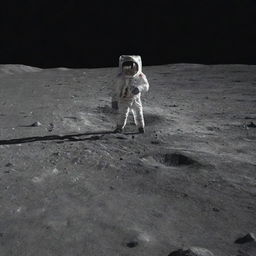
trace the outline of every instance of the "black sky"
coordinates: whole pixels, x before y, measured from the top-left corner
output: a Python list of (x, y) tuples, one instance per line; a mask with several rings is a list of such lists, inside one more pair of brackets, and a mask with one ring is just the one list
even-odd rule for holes
[(241, 63), (256, 64), (256, 0), (182, 0), (156, 1), (152, 2), (146, 1), (80, 1), (70, 0), (56, 1), (52, 0), (38, 1), (33, 0), (15, 1), (10, 0), (1, 6), (0, 11), (0, 63), (19, 63), (43, 67), (55, 67), (59, 66), (76, 67), (93, 67), (116, 66), (119, 54), (141, 54), (144, 65), (150, 65), (183, 62), (210, 63)]

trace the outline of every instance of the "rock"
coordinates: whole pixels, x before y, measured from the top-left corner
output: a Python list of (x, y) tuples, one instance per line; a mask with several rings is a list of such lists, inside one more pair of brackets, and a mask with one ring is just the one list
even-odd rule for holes
[(126, 246), (130, 248), (134, 248), (134, 247), (138, 246), (138, 242), (136, 241), (131, 241), (127, 243)]
[(49, 131), (47, 132), (52, 132), (54, 128), (54, 124), (52, 123), (50, 123), (47, 129)]
[(180, 249), (169, 254), (168, 256), (214, 256), (214, 254), (208, 250), (204, 248), (196, 247), (192, 247), (188, 249)]
[(239, 238), (235, 241), (235, 243), (240, 244), (242, 244), (250, 242), (256, 241), (255, 237), (253, 233), (248, 233), (246, 236)]
[(246, 126), (249, 128), (256, 128), (256, 126), (253, 122), (249, 122), (251, 123)]
[(37, 121), (35, 122), (29, 126), (33, 127), (38, 127), (42, 125), (39, 121)]

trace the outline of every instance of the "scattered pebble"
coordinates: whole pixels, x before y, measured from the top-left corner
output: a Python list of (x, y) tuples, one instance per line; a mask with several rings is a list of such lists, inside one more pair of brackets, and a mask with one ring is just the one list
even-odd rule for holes
[(256, 239), (253, 233), (249, 233), (243, 237), (239, 238), (235, 241), (235, 243), (240, 244), (242, 244), (250, 242), (256, 241)]
[(12, 167), (13, 165), (13, 164), (9, 162), (9, 163), (6, 164), (5, 167)]

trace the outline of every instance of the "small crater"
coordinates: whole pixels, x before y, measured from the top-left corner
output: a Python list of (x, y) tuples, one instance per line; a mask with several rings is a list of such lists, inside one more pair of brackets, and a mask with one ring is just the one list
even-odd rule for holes
[(133, 248), (138, 246), (138, 242), (136, 241), (131, 241), (127, 243), (126, 242), (126, 246), (130, 248)]
[(180, 153), (165, 153), (167, 154), (160, 155), (158, 160), (163, 164), (167, 166), (187, 166), (197, 164), (199, 163), (195, 160), (187, 156)]
[(81, 121), (81, 119), (75, 116), (66, 116), (63, 118), (68, 119), (75, 121)]
[(117, 139), (122, 140), (127, 140), (127, 138), (122, 136), (116, 136)]
[(160, 141), (151, 141), (151, 144), (155, 145), (159, 145), (160, 143)]

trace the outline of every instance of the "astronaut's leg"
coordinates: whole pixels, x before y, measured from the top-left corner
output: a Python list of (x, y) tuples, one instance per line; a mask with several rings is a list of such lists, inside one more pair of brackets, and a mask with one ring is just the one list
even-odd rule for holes
[(136, 120), (135, 122), (138, 127), (140, 133), (144, 133), (145, 124), (144, 121), (143, 113), (143, 109), (140, 97), (137, 97), (134, 102), (132, 106), (132, 108), (135, 121)]
[(136, 113), (135, 113), (133, 108), (131, 108), (131, 111), (133, 115), (134, 123), (137, 127), (137, 121), (135, 117), (136, 115)]
[(129, 102), (123, 101), (119, 101), (118, 106), (119, 104), (119, 111), (118, 115), (117, 126), (115, 132), (122, 132), (127, 122), (127, 120), (129, 113), (130, 109), (130, 105)]

